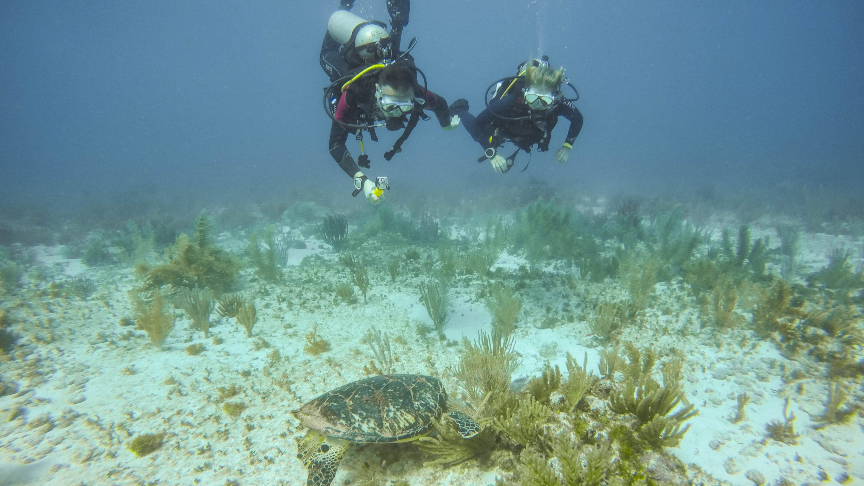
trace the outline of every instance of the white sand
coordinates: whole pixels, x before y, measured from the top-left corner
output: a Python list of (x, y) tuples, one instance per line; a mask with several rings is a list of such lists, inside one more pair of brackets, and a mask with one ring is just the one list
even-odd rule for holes
[[(89, 269), (76, 261), (61, 259), (56, 248), (37, 248), (37, 258), (59, 277), (86, 276), (98, 284), (97, 293), (86, 302), (35, 296), (43, 285), (28, 283), (21, 295), (2, 296), (2, 308), (9, 309), (10, 329), (21, 336), (12, 358), (0, 363), (2, 374), (19, 385), (19, 393), (0, 397), (0, 485), (142, 484), (152, 481), (168, 484), (303, 484), (305, 472), (296, 458), (295, 438), (304, 434), (288, 411), (328, 389), (365, 377), (363, 366), (371, 361), (371, 352), (359, 340), (373, 325), (390, 335), (398, 371), (440, 375), (456, 396), (453, 374), (460, 348), (452, 342), (490, 328), (491, 317), (472, 289), (454, 289), (451, 318), (443, 330), (449, 342), (441, 343), (431, 334), (424, 340), (417, 337), (416, 324), (432, 325), (416, 292), (416, 279), (402, 277), (393, 285), (379, 268), (366, 305), (333, 304), (333, 295), (307, 295), (302, 288), (285, 288), (265, 295), (253, 292), (259, 318), (251, 339), (233, 322), (213, 314), (211, 335), (222, 340), (220, 345), (189, 329), (185, 318), (179, 318), (162, 352), (150, 346), (144, 333), (117, 324), (132, 313), (125, 292), (139, 284), (132, 271), (118, 267)], [(622, 338), (665, 354), (675, 349), (685, 357), (685, 392), (699, 412), (680, 446), (669, 451), (688, 465), (728, 484), (747, 485), (756, 470), (772, 485), (782, 476), (796, 484), (819, 483), (822, 472), (834, 480), (846, 473), (852, 485), (864, 481), (864, 421), (858, 416), (851, 423), (819, 427), (815, 420), (823, 411), (827, 393), (825, 373), (805, 357), (789, 361), (774, 346), (741, 329), (724, 334), (698, 329), (696, 309), (687, 309), (675, 315), (650, 315), (641, 329), (628, 329)], [(587, 352), (589, 370), (596, 372), (600, 345), (583, 321), (539, 330), (523, 320), (515, 336), (522, 362), (513, 379), (537, 375), (547, 359), (563, 368), (567, 351), (581, 362)], [(471, 464), (448, 470), (389, 466), (387, 478), (405, 478), (410, 484), (494, 485), (497, 471), (480, 471)], [(833, 247), (861, 248), (861, 240), (808, 234), (802, 242), (802, 265), (810, 272), (828, 263), (825, 255)], [(765, 424), (782, 418), (784, 399), (789, 398), (799, 445), (789, 445), (766, 439)], [(349, 451), (334, 484), (340, 484), (377, 457), (369, 446)], [(140, 459), (126, 449), (139, 434), (166, 432), (163, 448)], [(222, 411), (218, 388), (234, 384), (243, 391), (227, 401), (245, 403), (249, 408), (233, 420)], [(304, 352), (305, 336), (313, 328), (333, 345), (330, 351), (314, 357)], [(290, 273), (303, 258), (315, 254), (334, 259), (326, 244), (309, 241), (309, 249), (289, 252)], [(731, 423), (738, 393), (751, 396), (743, 422)], [(657, 300), (672, 302), (683, 291), (674, 285), (657, 285)], [(505, 254), (497, 265), (512, 271), (522, 262)], [(197, 342), (207, 349), (199, 356), (188, 356), (183, 348)], [(800, 368), (807, 377), (785, 384), (782, 376)], [(847, 392), (861, 404), (860, 382)], [(321, 274), (314, 277), (346, 282), (347, 277)], [(5, 420), (16, 410), (22, 410), (16, 418)], [(675, 331), (687, 327), (687, 338)]]

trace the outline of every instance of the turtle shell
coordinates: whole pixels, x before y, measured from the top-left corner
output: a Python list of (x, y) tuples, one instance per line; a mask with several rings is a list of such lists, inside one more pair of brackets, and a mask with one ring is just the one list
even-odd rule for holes
[(347, 384), (316, 397), (293, 412), (304, 426), (329, 436), (360, 443), (371, 443), (394, 442), (408, 439), (427, 433), (433, 425), (433, 420), (439, 419), (446, 406), (446, 391), (438, 379), (430, 376), (411, 374), (392, 374), (372, 377)]

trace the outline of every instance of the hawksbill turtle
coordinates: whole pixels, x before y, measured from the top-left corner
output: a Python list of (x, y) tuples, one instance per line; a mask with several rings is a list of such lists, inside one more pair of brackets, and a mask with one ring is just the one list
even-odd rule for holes
[(340, 462), (351, 443), (384, 443), (409, 441), (427, 433), (445, 412), (457, 425), (461, 436), (467, 439), (476, 436), (480, 431), (480, 425), (464, 413), (455, 410), (447, 411), (447, 395), (442, 383), (435, 377), (413, 374), (391, 374), (372, 377), (352, 382), (327, 392), (311, 400), (292, 413), (309, 431), (298, 443), (298, 458), (303, 462), (308, 471), (306, 486), (329, 486), (333, 480)]

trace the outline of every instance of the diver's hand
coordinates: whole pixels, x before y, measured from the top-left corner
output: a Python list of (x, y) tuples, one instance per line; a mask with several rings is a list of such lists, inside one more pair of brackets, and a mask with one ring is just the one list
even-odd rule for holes
[(507, 160), (503, 156), (496, 154), (489, 159), (493, 169), (494, 170), (499, 173), (504, 173), (509, 169)]
[(458, 114), (451, 116), (450, 120), (450, 124), (441, 128), (445, 131), (450, 131), (458, 127), (461, 121), (461, 120)]
[(363, 191), (368, 201), (372, 204), (378, 204), (382, 198), (381, 191), (377, 188), (375, 183), (372, 180), (366, 179), (363, 183)]
[(568, 160), (569, 154), (572, 148), (570, 145), (565, 143), (562, 147), (557, 150), (554, 155), (555, 159), (559, 164), (563, 164)]
[(496, 172), (503, 173), (509, 171), (509, 165), (507, 159), (497, 154), (497, 150), (491, 147), (484, 150), (486, 158), (490, 161), (492, 167)]
[(353, 195), (357, 194), (362, 190), (368, 201), (373, 204), (376, 204), (380, 202), (382, 191), (378, 189), (375, 183), (368, 178), (361, 172), (357, 172), (354, 177), (354, 185), (356, 190)]

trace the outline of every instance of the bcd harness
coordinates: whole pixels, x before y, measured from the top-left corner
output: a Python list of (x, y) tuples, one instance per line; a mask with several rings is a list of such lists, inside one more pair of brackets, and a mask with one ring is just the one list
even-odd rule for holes
[[(352, 84), (376, 71), (398, 62), (404, 63), (409, 68), (422, 76), (424, 93), (428, 91), (425, 74), (409, 61), (403, 61), (416, 44), (416, 38), (413, 38), (410, 42), (407, 50), (394, 60), (386, 61), (366, 67), (354, 76), (350, 74), (338, 79), (325, 89), (324, 98), (324, 105), (325, 111), (332, 120), (351, 130), (356, 130), (356, 137), (360, 144), (361, 153), (358, 157), (358, 165), (365, 168), (369, 167), (368, 157), (364, 152), (362, 131), (369, 131), (371, 141), (379, 141), (374, 128), (387, 126), (387, 123), (374, 123), (375, 103), (360, 108), (361, 113), (360, 120), (366, 122), (357, 124), (345, 123), (335, 118), (335, 111), (341, 96)], [(400, 152), (402, 146), (421, 119), (427, 120), (431, 117), (424, 114), (422, 109), (425, 99), (419, 101), (415, 99), (415, 105), (406, 124), (404, 116), (392, 119), (405, 124), (403, 132), (390, 149), (383, 155), (388, 162), (396, 153)], [(352, 36), (356, 35), (356, 29)]]
[[(579, 99), (579, 92), (566, 78), (562, 80), (562, 84), (570, 87), (576, 94), (575, 98), (558, 97), (545, 111), (537, 113), (530, 111), (527, 115), (516, 117), (509, 117), (497, 112), (490, 106), (490, 102), (503, 99), (513, 87), (520, 83), (523, 87), (528, 66), (524, 66), (516, 76), (506, 77), (494, 82), (487, 88), (485, 96), (485, 104), (490, 113), (497, 118), (506, 122), (522, 122), (529, 121), (538, 122), (546, 119), (550, 111), (555, 109), (557, 104), (566, 101), (573, 102)], [(530, 154), (531, 150), (530, 145), (526, 145), (524, 140), (510, 139), (517, 147), (516, 151), (506, 159), (508, 164), (508, 169), (513, 165), (516, 155), (522, 150)], [(489, 143), (496, 153), (498, 148), (508, 139), (500, 133), (500, 128), (496, 127), (489, 139)], [(482, 162), (490, 158), (485, 152), (477, 161)], [(530, 163), (530, 157), (528, 162), (521, 171), (525, 171)], [(494, 92), (490, 101), (489, 93), (494, 87)], [(533, 64), (537, 67), (538, 63), (536, 59)], [(506, 85), (503, 91), (500, 89)], [(549, 59), (544, 57), (545, 62)]]

